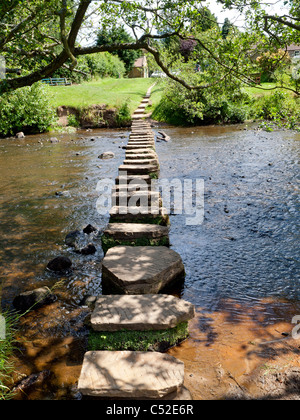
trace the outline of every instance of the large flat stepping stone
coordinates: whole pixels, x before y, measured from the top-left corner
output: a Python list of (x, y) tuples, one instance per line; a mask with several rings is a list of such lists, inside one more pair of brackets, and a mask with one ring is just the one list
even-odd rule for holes
[(194, 306), (190, 303), (168, 294), (146, 294), (142, 295), (107, 295), (99, 296), (96, 301), (95, 308), (91, 316), (91, 326), (96, 331), (119, 331), (123, 329), (138, 331), (163, 330), (176, 327), (179, 323), (188, 321), (194, 317), (195, 313)]
[(151, 247), (153, 246), (117, 246), (109, 249), (102, 263), (102, 279), (108, 288), (110, 283), (124, 294), (145, 294), (158, 293), (173, 281), (183, 277), (184, 273), (184, 266), (180, 255), (167, 247), (161, 246)]
[(113, 351), (90, 351), (85, 354), (82, 368), (78, 384), (78, 391), (85, 395), (103, 397), (129, 398), (133, 397), (138, 398), (162, 398), (169, 394), (176, 391), (183, 386), (184, 376), (184, 364), (179, 360), (167, 354), (156, 352)]

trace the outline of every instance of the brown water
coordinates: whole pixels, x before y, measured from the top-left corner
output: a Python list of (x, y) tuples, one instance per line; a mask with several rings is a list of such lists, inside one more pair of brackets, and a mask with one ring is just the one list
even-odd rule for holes
[[(268, 133), (236, 127), (211, 127), (182, 129), (174, 128), (164, 129), (172, 139), (170, 143), (160, 142), (157, 146), (161, 169), (161, 177), (187, 179), (203, 178), (205, 182), (205, 220), (201, 226), (186, 226), (184, 214), (171, 216), (170, 237), (173, 249), (181, 255), (185, 265), (186, 277), (180, 295), (197, 306), (197, 315), (190, 325), (191, 335), (185, 343), (169, 351), (186, 363), (186, 382), (195, 399), (224, 397), (229, 388), (242, 380), (259, 366), (270, 359), (270, 346), (257, 349), (252, 343), (282, 338), (281, 333), (292, 330), (291, 318), (300, 313), (299, 264), (298, 180), (299, 168), (299, 134), (288, 132)], [(22, 140), (8, 139), (0, 141), (0, 217), (0, 283), (2, 290), (2, 308), (11, 307), (13, 298), (21, 292), (45, 285), (54, 287), (58, 299), (55, 303), (30, 313), (22, 319), (19, 337), (21, 352), (16, 352), (16, 363), (19, 371), (26, 375), (46, 370), (52, 371), (50, 377), (39, 386), (18, 397), (24, 399), (50, 399), (77, 398), (76, 387), (86, 346), (87, 332), (84, 322), (88, 310), (80, 305), (84, 296), (101, 294), (101, 261), (103, 256), (100, 238), (93, 239), (98, 251), (94, 256), (77, 255), (63, 243), (67, 232), (85, 227), (89, 222), (103, 230), (108, 221), (107, 216), (100, 216), (96, 210), (96, 186), (99, 179), (117, 177), (117, 169), (124, 159), (124, 151), (120, 146), (126, 144), (128, 132), (102, 130), (71, 135), (57, 135), (60, 141), (57, 145), (49, 142), (50, 135), (29, 136)], [(64, 278), (54, 276), (45, 270), (48, 261), (58, 255), (69, 256), (73, 262), (73, 272)], [(296, 363), (298, 353), (296, 340), (289, 340), (289, 363)], [(286, 344), (280, 342), (280, 350), (273, 359), (274, 363), (287, 354)], [(102, 161), (97, 157), (104, 151), (114, 151), (116, 158)], [(56, 196), (59, 191), (67, 191), (64, 196)]]

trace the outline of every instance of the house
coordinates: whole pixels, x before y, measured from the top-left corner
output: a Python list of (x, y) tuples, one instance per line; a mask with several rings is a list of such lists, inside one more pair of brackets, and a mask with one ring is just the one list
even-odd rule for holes
[(294, 58), (299, 57), (300, 59), (300, 45), (293, 44), (289, 46), (288, 45), (287, 50), (291, 58)]
[(135, 62), (132, 69), (128, 75), (129, 78), (148, 78), (149, 76), (148, 66), (146, 57), (144, 56), (139, 58), (135, 61)]
[[(283, 51), (287, 50), (288, 53), (291, 58), (300, 57), (300, 45), (292, 44), (286, 47), (284, 46), (283, 45), (280, 49), (284, 50)], [(251, 52), (250, 55), (250, 57), (253, 62), (257, 60), (256, 59), (264, 53), (266, 52), (266, 50), (262, 48), (260, 49), (258, 49), (256, 45)]]

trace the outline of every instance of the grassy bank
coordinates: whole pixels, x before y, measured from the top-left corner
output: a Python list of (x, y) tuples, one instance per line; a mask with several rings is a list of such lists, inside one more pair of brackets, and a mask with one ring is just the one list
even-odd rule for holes
[(13, 395), (11, 390), (7, 385), (9, 381), (11, 372), (13, 371), (13, 366), (10, 360), (14, 349), (15, 334), (16, 328), (17, 319), (15, 316), (5, 313), (7, 314), (0, 314), (1, 317), (0, 322), (2, 322), (1, 327), (2, 332), (3, 323), (5, 323), (5, 337), (0, 336), (0, 400), (6, 400), (12, 398)]
[(50, 97), (51, 104), (56, 107), (64, 105), (69, 107), (84, 108), (97, 104), (106, 104), (110, 107), (120, 106), (125, 103), (127, 103), (131, 112), (133, 112), (138, 106), (149, 87), (154, 83), (154, 79), (118, 79), (106, 78), (102, 79), (83, 83), (79, 85), (65, 86), (59, 86), (49, 87)]

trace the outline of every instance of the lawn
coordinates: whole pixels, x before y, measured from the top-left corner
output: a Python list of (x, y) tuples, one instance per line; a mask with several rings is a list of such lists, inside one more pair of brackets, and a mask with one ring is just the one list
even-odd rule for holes
[(254, 97), (269, 95), (275, 92), (276, 90), (277, 89), (273, 89), (278, 85), (275, 83), (261, 83), (260, 87), (264, 89), (260, 89), (256, 87), (250, 87), (248, 86), (243, 89), (249, 94)]
[(113, 107), (128, 102), (131, 113), (137, 108), (140, 103), (142, 98), (146, 93), (149, 87), (154, 84), (155, 80), (150, 78), (146, 79), (120, 79), (106, 78), (95, 81), (85, 82), (79, 85), (65, 86), (60, 86), (48, 87), (51, 94), (50, 97), (51, 103), (56, 107), (63, 105), (79, 108), (84, 108), (96, 104), (106, 104)]

